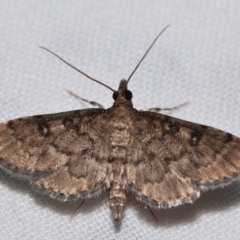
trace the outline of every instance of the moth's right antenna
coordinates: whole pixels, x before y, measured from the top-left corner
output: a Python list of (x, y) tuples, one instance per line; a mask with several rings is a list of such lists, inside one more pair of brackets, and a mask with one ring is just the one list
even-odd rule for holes
[(104, 86), (109, 89), (115, 93), (116, 91), (112, 89), (112, 88), (101, 82), (100, 81), (93, 78), (88, 75), (82, 71), (78, 69), (71, 64), (69, 63), (58, 55), (53, 52), (50, 50), (44, 47), (41, 46), (39, 47), (49, 52), (58, 58), (69, 66), (76, 70), (77, 71), (93, 81), (94, 81)]
[(127, 85), (128, 83), (135, 72), (138, 68), (141, 63), (148, 53), (153, 46), (154, 44), (160, 36), (169, 26), (168, 24), (158, 35), (148, 49), (137, 65), (129, 77), (127, 81)]

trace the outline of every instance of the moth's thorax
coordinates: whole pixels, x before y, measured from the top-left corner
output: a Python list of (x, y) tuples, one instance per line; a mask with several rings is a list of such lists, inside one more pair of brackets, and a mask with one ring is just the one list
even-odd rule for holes
[(123, 98), (121, 99), (119, 99), (114, 102), (113, 107), (119, 107), (123, 105), (129, 107), (133, 108), (131, 107), (133, 107), (132, 101), (127, 100)]
[(132, 127), (132, 120), (133, 112), (137, 110), (124, 106), (114, 107), (110, 109), (112, 117), (112, 120), (109, 127), (110, 135), (111, 149), (110, 160), (113, 161), (117, 159), (118, 160), (124, 161), (125, 159), (126, 149), (131, 137), (133, 125)]

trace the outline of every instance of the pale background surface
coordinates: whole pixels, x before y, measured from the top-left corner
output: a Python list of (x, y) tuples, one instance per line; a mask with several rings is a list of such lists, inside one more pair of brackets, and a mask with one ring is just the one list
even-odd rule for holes
[[(174, 106), (189, 100), (191, 104), (170, 114), (183, 119), (216, 127), (240, 136), (240, 13), (240, 2), (236, 0), (200, 1), (175, 0), (149, 1), (139, 0), (129, 1), (125, 0), (79, 1), (75, 0), (31, 1), (24, 0), (18, 1), (0, 0), (0, 122), (17, 117), (87, 108), (87, 104), (77, 101), (63, 91), (64, 86), (85, 98), (100, 102), (106, 107), (110, 107), (112, 103), (112, 93), (107, 89), (87, 79), (59, 61), (48, 53), (37, 47), (44, 46), (54, 51), (87, 73), (116, 89), (120, 79), (127, 78), (156, 35), (167, 25), (172, 25), (159, 40), (132, 79), (129, 86), (134, 95), (133, 101), (136, 108), (141, 109), (158, 106), (163, 107)], [(162, 239), (239, 239), (240, 231), (240, 183), (236, 182), (229, 187), (205, 193), (192, 205), (185, 205), (174, 209), (155, 211), (160, 223), (156, 223), (150, 213), (143, 206), (132, 199), (128, 201), (122, 222), (118, 225), (113, 222), (108, 205), (107, 194), (87, 202), (72, 222), (69, 218), (79, 203), (70, 203), (64, 204), (33, 192), (27, 183), (10, 178), (1, 172), (0, 177), (0, 239)]]

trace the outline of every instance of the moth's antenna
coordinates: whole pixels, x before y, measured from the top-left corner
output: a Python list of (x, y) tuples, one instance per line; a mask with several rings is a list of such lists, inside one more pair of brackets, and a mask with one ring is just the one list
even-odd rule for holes
[(153, 46), (154, 44), (160, 36), (169, 26), (168, 24), (158, 35), (148, 49), (137, 65), (129, 77), (127, 81), (127, 85), (128, 83), (135, 72), (138, 68), (141, 63), (148, 53)]
[(100, 81), (93, 78), (88, 75), (82, 71), (78, 69), (72, 65), (56, 54), (48, 49), (44, 47), (41, 46), (39, 47), (49, 52), (58, 58), (69, 66), (76, 70), (78, 72), (82, 74), (93, 81), (94, 81), (104, 86), (114, 92), (116, 92), (116, 91), (112, 89), (112, 88), (101, 82)]

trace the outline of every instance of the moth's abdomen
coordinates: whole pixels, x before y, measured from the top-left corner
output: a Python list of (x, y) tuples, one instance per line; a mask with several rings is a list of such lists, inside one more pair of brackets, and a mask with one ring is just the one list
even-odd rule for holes
[(126, 201), (126, 192), (124, 188), (122, 186), (122, 180), (124, 173), (125, 166), (122, 164), (122, 160), (120, 159), (115, 159), (113, 163), (112, 164), (112, 182), (110, 186), (110, 194), (109, 198), (110, 208), (114, 219), (117, 221), (121, 219), (123, 211), (125, 207)]
[(110, 207), (114, 220), (116, 220), (117, 221), (121, 219), (122, 215), (126, 202), (126, 193), (124, 189), (123, 189), (118, 181), (116, 181), (112, 183), (110, 190), (110, 195), (109, 199)]

